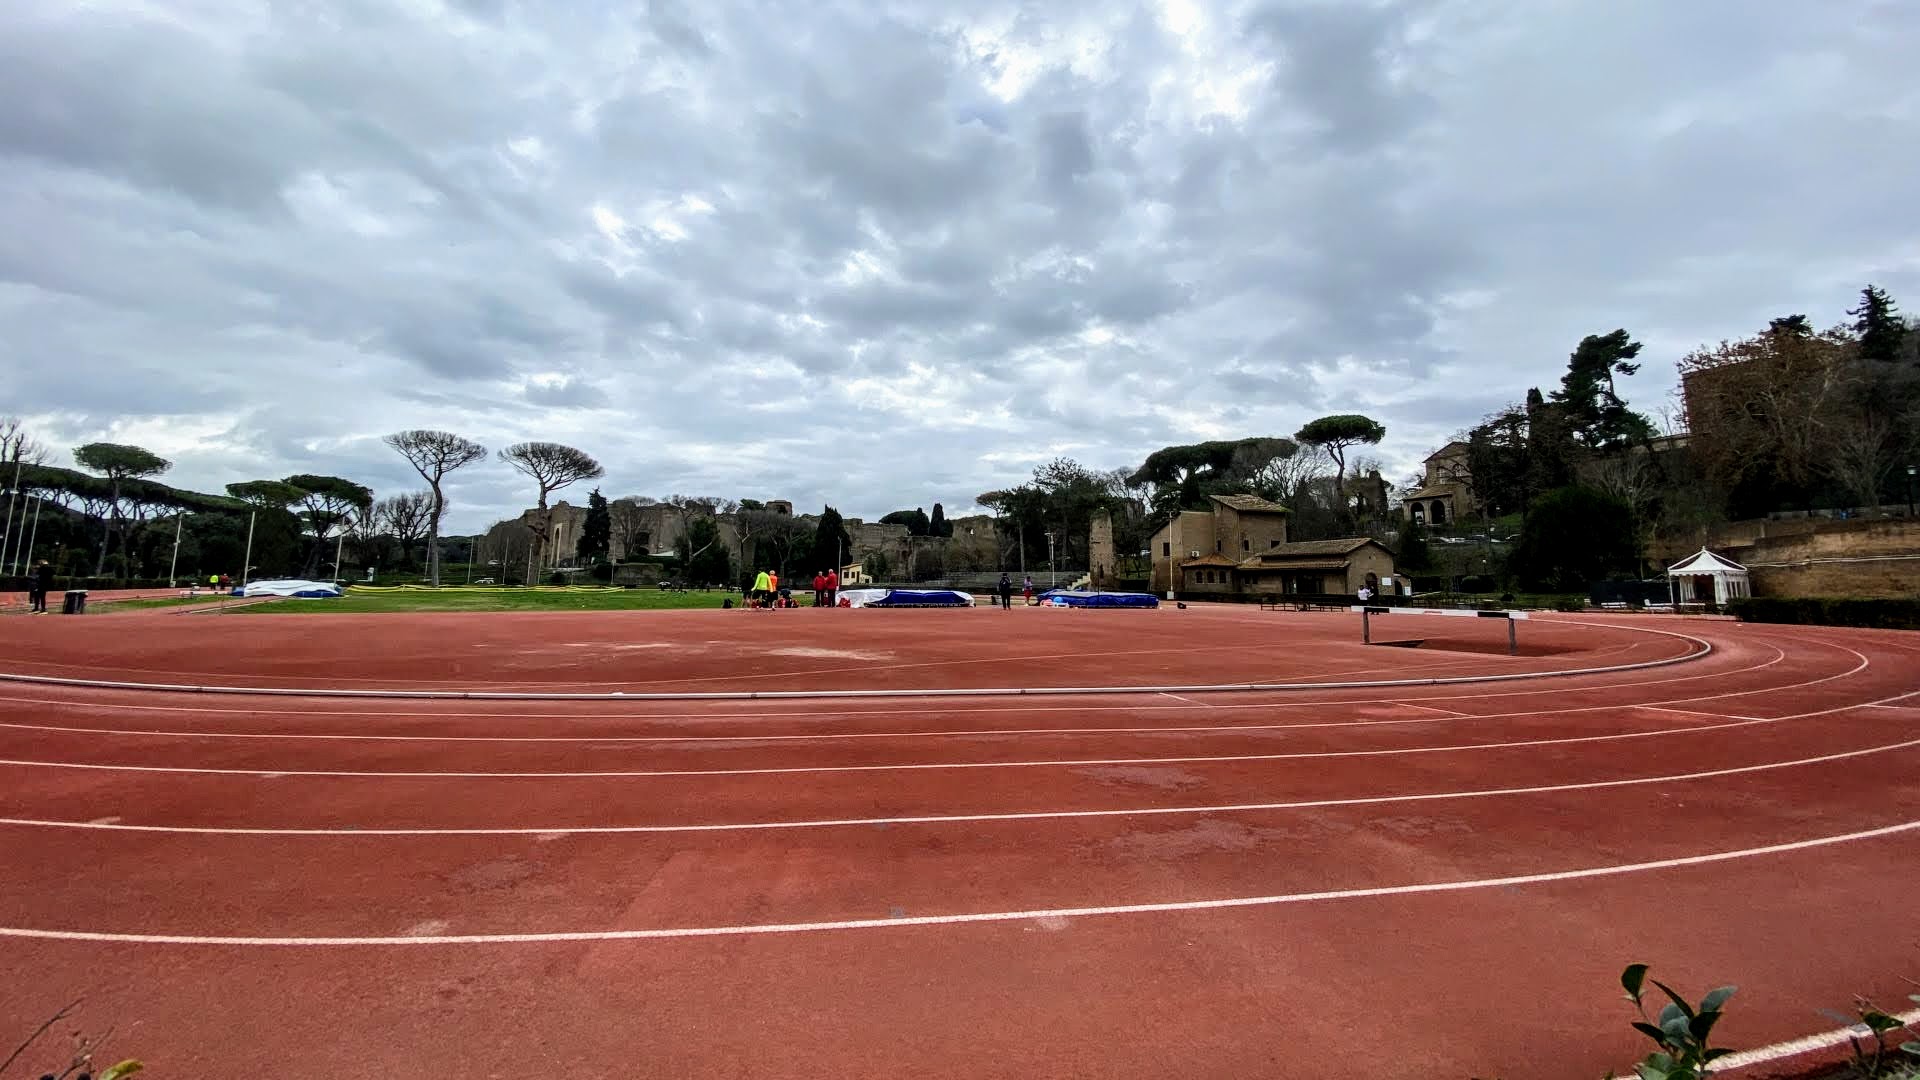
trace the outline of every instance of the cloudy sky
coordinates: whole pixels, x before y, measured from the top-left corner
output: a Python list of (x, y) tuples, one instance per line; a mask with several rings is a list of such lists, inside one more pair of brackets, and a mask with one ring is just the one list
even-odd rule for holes
[[(496, 447), (527, 438), (568, 441), (603, 460), (607, 494), (685, 492), (834, 503), (853, 516), (942, 501), (953, 511), (1057, 454), (1116, 468), (1172, 442), (1290, 432), (1313, 415), (1363, 410), (1388, 426), (1381, 454), (1397, 479), (1445, 436), (1556, 376), (1580, 336), (1624, 325), (1648, 345), (1629, 395), (1650, 412), (1666, 402), (1679, 354), (1792, 310), (1835, 322), (1868, 279), (1919, 311), (1920, 4), (1898, 0), (1284, 0), (1253, 3), (955, 0), (904, 3), (483, 0), (93, 0), (6, 0), (0, 21), (0, 401), (58, 449), (99, 438), (144, 445), (176, 460), (173, 483), (213, 491), (229, 480), (330, 471), (392, 494), (418, 484), (377, 436), (407, 426), (445, 427)], [(451, 528), (473, 529), (531, 502), (527, 483), (492, 461), (458, 476)]]

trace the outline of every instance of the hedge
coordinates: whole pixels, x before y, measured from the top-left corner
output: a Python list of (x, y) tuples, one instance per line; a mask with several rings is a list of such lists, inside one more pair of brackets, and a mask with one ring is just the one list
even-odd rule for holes
[(1920, 599), (1806, 598), (1736, 598), (1728, 604), (1728, 611), (1744, 622), (1807, 625), (1820, 625), (1891, 629), (1920, 629)]

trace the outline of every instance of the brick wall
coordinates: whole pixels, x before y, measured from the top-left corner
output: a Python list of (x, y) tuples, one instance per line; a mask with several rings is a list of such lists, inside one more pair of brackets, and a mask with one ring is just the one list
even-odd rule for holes
[(1920, 522), (1884, 519), (1843, 521), (1818, 518), (1737, 522), (1714, 531), (1706, 546), (1750, 568), (1753, 595), (1789, 598), (1832, 596), (1867, 597), (1920, 597)]

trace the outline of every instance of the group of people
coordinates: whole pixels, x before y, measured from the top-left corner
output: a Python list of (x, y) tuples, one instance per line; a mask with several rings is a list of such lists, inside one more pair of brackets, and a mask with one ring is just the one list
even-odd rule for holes
[[(1010, 576), (1003, 572), (996, 587), (1000, 605), (1004, 609), (1011, 609), (1012, 584)], [(1024, 578), (1023, 595), (1023, 603), (1030, 605), (1033, 601), (1035, 589), (1032, 577), (1029, 575)]]
[[(743, 605), (750, 608), (788, 608), (801, 606), (792, 598), (791, 589), (782, 590), (778, 572), (769, 570), (757, 573), (751, 584), (743, 592)], [(840, 581), (837, 571), (829, 570), (815, 575), (813, 582), (813, 607), (837, 607)]]

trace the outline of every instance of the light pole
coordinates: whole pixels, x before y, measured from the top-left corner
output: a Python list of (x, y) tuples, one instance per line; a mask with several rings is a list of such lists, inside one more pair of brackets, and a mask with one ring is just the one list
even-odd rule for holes
[(176, 536), (174, 542), (169, 574), (170, 588), (177, 588), (177, 563), (185, 514), (185, 512), (181, 512), (176, 519)]
[(349, 527), (350, 518), (343, 517), (340, 526), (340, 532), (337, 538), (336, 549), (336, 558), (333, 565), (334, 572), (333, 577), (337, 583), (342, 579), (341, 559), (343, 554), (344, 538)]
[(1910, 521), (1915, 515), (1915, 492), (1916, 474), (1920, 472), (1920, 467), (1911, 464), (1906, 466), (1908, 505), (1908, 517)]
[[(25, 549), (25, 558), (20, 561), (22, 568), (30, 565), (32, 552), (37, 540), (37, 527), (41, 509), (45, 501), (44, 497), (34, 496), (34, 509), (32, 521), (32, 527)], [(23, 507), (22, 513), (24, 518), (25, 511)]]
[(250, 512), (249, 526), (243, 559), (243, 593), (250, 580), (251, 560), (251, 547), (253, 543), (257, 510)]
[(1055, 551), (1055, 542), (1056, 534), (1050, 530), (1047, 534), (1049, 549), (1049, 589), (1057, 588), (1057, 561)]
[(1174, 571), (1175, 564), (1174, 555), (1176, 538), (1175, 533), (1175, 526), (1177, 522), (1177, 509), (1169, 512), (1168, 539), (1165, 546), (1166, 556), (1168, 563), (1167, 570), (1168, 574), (1166, 599), (1172, 601), (1176, 599), (1176, 591)]
[(4, 527), (0, 527), (0, 569), (4, 569), (7, 561), (6, 555), (9, 548), (8, 538), (10, 537), (15, 499), (17, 495), (24, 459), (17, 455), (12, 483), (9, 487), (7, 513)]

